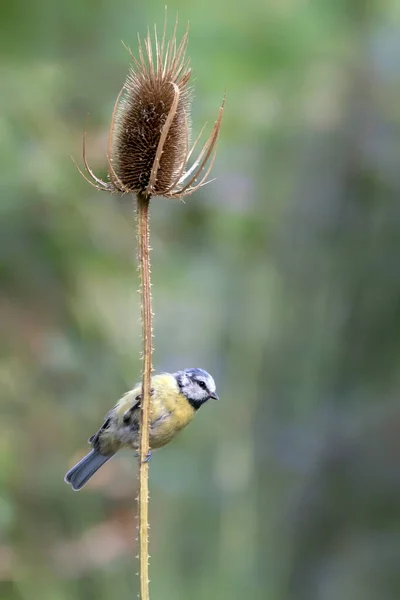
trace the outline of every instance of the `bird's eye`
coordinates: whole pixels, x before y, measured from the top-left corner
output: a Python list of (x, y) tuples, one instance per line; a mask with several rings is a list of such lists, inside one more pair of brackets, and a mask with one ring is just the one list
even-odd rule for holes
[(199, 381), (198, 384), (202, 389), (206, 389), (206, 385), (204, 381)]

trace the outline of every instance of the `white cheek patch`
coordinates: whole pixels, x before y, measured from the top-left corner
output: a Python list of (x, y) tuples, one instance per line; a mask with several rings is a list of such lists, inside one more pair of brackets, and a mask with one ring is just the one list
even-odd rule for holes
[(191, 382), (190, 386), (189, 387), (189, 394), (188, 394), (190, 398), (197, 399), (199, 398), (199, 391), (197, 386)]
[(185, 388), (189, 387), (191, 385), (191, 381), (187, 375), (185, 373), (182, 377), (181, 382), (182, 387)]

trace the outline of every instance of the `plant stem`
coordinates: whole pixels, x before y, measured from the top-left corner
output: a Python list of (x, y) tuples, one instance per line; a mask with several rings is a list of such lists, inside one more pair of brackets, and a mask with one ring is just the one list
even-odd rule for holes
[(140, 600), (149, 600), (149, 582), (148, 569), (149, 563), (148, 540), (148, 510), (149, 490), (148, 483), (149, 463), (147, 462), (149, 449), (150, 397), (152, 365), (152, 323), (151, 290), (149, 251), (149, 211), (150, 197), (145, 194), (137, 194), (137, 224), (138, 246), (138, 256), (140, 279), (143, 356), (141, 412), (140, 431), (139, 468), (139, 558)]

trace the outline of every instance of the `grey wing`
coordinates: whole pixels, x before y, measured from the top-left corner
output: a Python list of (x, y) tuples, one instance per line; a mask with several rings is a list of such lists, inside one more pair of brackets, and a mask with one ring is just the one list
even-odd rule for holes
[[(139, 427), (140, 417), (140, 410), (142, 397), (142, 393), (140, 393), (135, 396), (133, 403), (124, 411), (122, 418), (124, 424), (131, 424), (129, 425), (137, 424)], [(150, 394), (153, 396), (154, 390), (153, 387), (150, 391)]]
[(125, 425), (132, 425), (136, 424), (139, 425), (140, 417), (140, 408), (141, 404), (142, 394), (137, 394), (132, 404), (124, 411), (122, 416), (122, 420)]
[(103, 423), (99, 430), (93, 435), (88, 439), (88, 443), (92, 445), (93, 449), (99, 446), (99, 439), (101, 435), (105, 430), (109, 428), (111, 422), (111, 418), (114, 411), (117, 405), (116, 405), (109, 411), (108, 411), (106, 415)]
[[(142, 397), (141, 393), (135, 395), (129, 390), (123, 397), (106, 415), (103, 424), (97, 432), (89, 438), (88, 443), (92, 445), (96, 449), (99, 445), (99, 440), (103, 432), (109, 428), (113, 419), (113, 417), (118, 419), (118, 412), (120, 415), (122, 406), (127, 406), (126, 410), (122, 414), (122, 420), (125, 425), (137, 425), (139, 428), (140, 412), (140, 404)], [(152, 389), (151, 394), (155, 391)]]

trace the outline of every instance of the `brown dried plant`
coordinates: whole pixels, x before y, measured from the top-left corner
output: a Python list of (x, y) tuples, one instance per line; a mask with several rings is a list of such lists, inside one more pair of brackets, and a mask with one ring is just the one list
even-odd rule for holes
[(110, 126), (107, 156), (109, 181), (104, 181), (96, 176), (89, 165), (86, 156), (86, 131), (83, 138), (83, 161), (89, 178), (78, 168), (85, 179), (98, 190), (131, 194), (144, 194), (149, 198), (154, 195), (170, 198), (184, 198), (206, 184), (216, 155), (216, 144), (220, 129), (224, 105), (224, 100), (211, 133), (192, 165), (187, 166), (204, 130), (204, 126), (194, 143), (190, 148), (190, 109), (192, 90), (189, 84), (191, 72), (186, 54), (188, 35), (187, 29), (178, 45), (176, 38), (177, 23), (171, 38), (166, 44), (166, 25), (160, 43), (155, 27), (153, 44), (149, 30), (143, 45), (139, 37), (139, 59), (135, 58), (129, 50), (133, 65), (115, 103)]
[(96, 176), (88, 164), (86, 156), (86, 131), (83, 137), (83, 159), (87, 176), (77, 167), (84, 178), (97, 189), (113, 193), (132, 194), (137, 197), (137, 219), (138, 261), (140, 278), (143, 354), (139, 463), (139, 556), (140, 600), (149, 600), (148, 553), (148, 472), (150, 399), (152, 364), (152, 314), (149, 248), (149, 210), (150, 198), (156, 195), (171, 198), (184, 198), (206, 184), (216, 153), (216, 145), (220, 129), (225, 99), (220, 107), (218, 116), (210, 135), (192, 165), (187, 165), (204, 131), (204, 126), (194, 143), (190, 148), (190, 118), (191, 88), (189, 84), (191, 73), (186, 55), (188, 36), (187, 29), (178, 45), (176, 38), (177, 21), (170, 41), (166, 42), (166, 19), (162, 38), (160, 43), (155, 27), (153, 41), (149, 31), (143, 45), (139, 39), (139, 59), (135, 58), (129, 50), (133, 62), (124, 85), (115, 102), (110, 128), (107, 154), (108, 172), (108, 181), (104, 181)]

